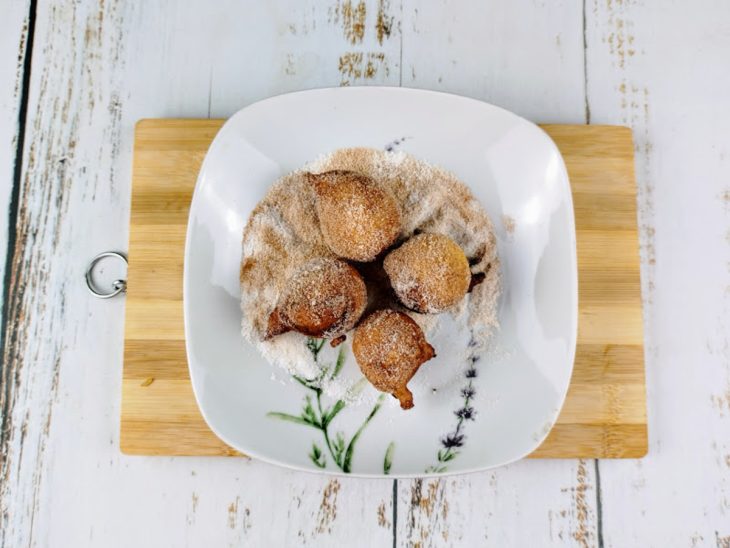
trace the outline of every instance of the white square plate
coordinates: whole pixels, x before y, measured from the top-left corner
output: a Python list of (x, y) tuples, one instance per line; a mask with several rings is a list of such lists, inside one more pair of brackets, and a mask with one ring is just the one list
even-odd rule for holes
[[(562, 157), (552, 140), (537, 126), (500, 108), (468, 98), (420, 90), (369, 87), (312, 90), (270, 98), (240, 110), (219, 131), (204, 160), (191, 205), (185, 253), (184, 288), (185, 329), (189, 367), (196, 399), (207, 424), (224, 442), (252, 457), (303, 470), (370, 476), (423, 476), (481, 470), (518, 460), (536, 449), (551, 429), (564, 401), (573, 368), (577, 326), (577, 269), (575, 230), (570, 186)], [(499, 306), (500, 329), (493, 336), (494, 349), (476, 364), (451, 364), (463, 369), (463, 381), (435, 394), (413, 390), (418, 406), (405, 413), (391, 397), (384, 400), (368, 423), (373, 407), (347, 406), (327, 424), (328, 434), (306, 422), (313, 412), (315, 423), (336, 405), (296, 382), (282, 382), (283, 371), (273, 369), (241, 335), (239, 272), (242, 232), (249, 214), (275, 180), (325, 153), (344, 147), (382, 147), (405, 136), (400, 149), (418, 158), (447, 169), (467, 184), (495, 223), (502, 271), (502, 294)], [(475, 394), (468, 402), (473, 419), (461, 420), (456, 413), (464, 406), (463, 390), (469, 385)], [(515, 227), (507, 232), (501, 221), (509, 216)], [(272, 411), (293, 416), (292, 420), (277, 420)], [(336, 350), (329, 350), (323, 359), (335, 361)]]

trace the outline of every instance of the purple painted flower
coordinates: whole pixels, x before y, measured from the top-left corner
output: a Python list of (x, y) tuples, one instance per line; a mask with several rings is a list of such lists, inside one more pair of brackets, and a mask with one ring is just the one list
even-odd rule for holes
[(456, 416), (462, 419), (467, 420), (475, 420), (476, 412), (473, 407), (465, 407), (455, 411)]
[(451, 448), (460, 447), (463, 445), (464, 439), (464, 435), (455, 432), (449, 434), (441, 440), (442, 446), (448, 449)]
[(474, 397), (476, 393), (475, 389), (471, 386), (467, 386), (467, 387), (462, 388), (461, 393), (462, 396), (467, 399), (470, 399)]

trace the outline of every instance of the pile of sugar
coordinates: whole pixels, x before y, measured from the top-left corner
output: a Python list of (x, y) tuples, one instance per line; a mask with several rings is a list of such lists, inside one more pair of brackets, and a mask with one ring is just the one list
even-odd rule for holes
[[(334, 257), (322, 238), (315, 207), (315, 194), (305, 176), (306, 172), (318, 173), (335, 169), (356, 171), (372, 178), (393, 193), (402, 211), (403, 229), (400, 240), (404, 241), (417, 232), (430, 232), (448, 235), (461, 247), (469, 260), (472, 274), (484, 274), (484, 279), (457, 305), (445, 313), (457, 318), (466, 317), (466, 324), (471, 332), (472, 345), (483, 348), (493, 329), (497, 327), (497, 301), (499, 294), (499, 266), (495, 233), (490, 219), (466, 186), (451, 173), (403, 153), (361, 148), (337, 150), (279, 179), (251, 213), (243, 235), (243, 256), (240, 275), (241, 288), (242, 330), (243, 336), (259, 349), (268, 361), (302, 377), (311, 378), (319, 376), (320, 369), (306, 345), (307, 336), (289, 332), (266, 341), (262, 340), (270, 315), (289, 278), (306, 262), (317, 257)], [(324, 383), (322, 389), (333, 398), (349, 398), (358, 375), (343, 380), (342, 374), (338, 380)], [(443, 315), (427, 315), (406, 311), (427, 334), (435, 328)], [(355, 362), (348, 351), (348, 362)]]

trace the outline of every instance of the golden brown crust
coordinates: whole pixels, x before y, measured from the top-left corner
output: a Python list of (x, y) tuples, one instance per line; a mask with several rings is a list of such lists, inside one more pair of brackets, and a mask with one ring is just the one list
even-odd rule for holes
[(393, 288), (400, 301), (408, 308), (423, 313), (438, 313), (458, 303), (466, 294), (470, 287), (471, 273), (468, 261), (462, 249), (449, 237), (441, 234), (424, 233), (415, 236), (387, 255), (384, 261), (384, 267)]
[(316, 193), (316, 208), (323, 239), (330, 249), (338, 256), (355, 261), (364, 262), (371, 261), (396, 241), (402, 229), (401, 213), (397, 202), (392, 194), (379, 185), (369, 177), (351, 171), (335, 170), (317, 174), (306, 174)]
[(367, 316), (356, 329), (353, 339), (353, 352), (363, 374), (378, 390), (390, 393), (398, 399), (403, 409), (413, 408), (413, 396), (407, 385), (423, 363), (435, 356), (434, 349), (426, 340), (421, 328), (407, 314), (389, 309), (381, 309)]
[(359, 273), (350, 265), (341, 260), (330, 258), (319, 258), (310, 261), (303, 265), (288, 282), (274, 310), (269, 317), (266, 339), (291, 330), (315, 337), (339, 337), (354, 327), (364, 311), (367, 301), (367, 293), (365, 284)]

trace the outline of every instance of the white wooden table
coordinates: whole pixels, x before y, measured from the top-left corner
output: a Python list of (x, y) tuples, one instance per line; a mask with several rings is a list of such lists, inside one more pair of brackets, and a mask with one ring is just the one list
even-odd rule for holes
[[(730, 546), (730, 3), (726, 0), (675, 1), (645, 0), (457, 0), (367, 0), (188, 1), (0, 0), (0, 248), (8, 253), (0, 268), (4, 280), (0, 393), (0, 546), (414, 546)], [(436, 481), (335, 479), (294, 472), (239, 458), (137, 458), (120, 455), (118, 442), (124, 298), (103, 302), (88, 295), (82, 279), (86, 263), (99, 250), (126, 249), (133, 125), (141, 117), (226, 117), (253, 101), (286, 91), (339, 84), (424, 87), (468, 95), (500, 105), (537, 122), (628, 124), (634, 131), (639, 191), (650, 445), (649, 456), (638, 461), (526, 461), (493, 471)]]

